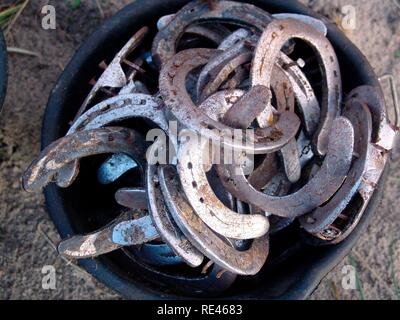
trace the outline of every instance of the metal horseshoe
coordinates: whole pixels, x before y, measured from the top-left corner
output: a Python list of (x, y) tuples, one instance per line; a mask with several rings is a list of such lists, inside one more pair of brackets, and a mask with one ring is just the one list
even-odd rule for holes
[(100, 89), (106, 87), (111, 87), (115, 88), (124, 87), (127, 83), (127, 79), (121, 65), (130, 53), (138, 47), (142, 42), (149, 30), (147, 27), (143, 27), (131, 38), (117, 54), (105, 70), (91, 90), (89, 94), (78, 111), (73, 122), (81, 116), (85, 112), (86, 108), (94, 98)]
[(203, 165), (203, 153), (208, 142), (203, 140), (199, 142), (197, 138), (192, 138), (185, 141), (181, 141), (178, 153), (178, 170), (182, 185), (189, 202), (197, 214), (211, 229), (225, 237), (244, 240), (261, 237), (267, 233), (269, 226), (268, 220), (263, 215), (244, 215), (236, 213), (225, 206), (216, 196), (212, 190), (207, 180)]
[[(170, 216), (170, 214), (160, 189), (156, 165), (148, 165), (146, 172), (146, 188), (150, 214), (159, 233), (162, 239), (170, 246), (172, 250), (188, 264), (193, 267), (199, 266), (203, 261), (203, 255), (191, 244), (178, 227)], [(162, 145), (161, 140), (157, 140), (150, 148), (149, 154), (153, 154), (153, 150), (158, 150)]]
[(353, 154), (354, 136), (354, 130), (349, 120), (343, 117), (339, 117), (334, 120), (334, 124), (331, 131), (328, 152), (321, 168), (318, 172), (308, 183), (295, 193), (281, 197), (275, 197), (266, 195), (256, 190), (250, 185), (245, 176), (241, 167), (240, 161), (234, 159), (236, 163), (232, 165), (217, 166), (221, 177), (225, 177), (222, 181), (225, 187), (230, 192), (239, 199), (251, 204), (260, 209), (275, 215), (288, 218), (294, 218), (300, 216), (313, 210), (324, 203), (332, 197), (342, 184), (350, 168)]
[(233, 47), (243, 40), (244, 39), (249, 38), (251, 35), (251, 31), (241, 28), (233, 32), (221, 42), (217, 49), (223, 51), (225, 51)]
[[(156, 124), (163, 130), (168, 130), (168, 125), (161, 108), (161, 102), (149, 95), (136, 93), (132, 94), (123, 95), (107, 99), (88, 110), (76, 120), (67, 133), (69, 135), (75, 132), (85, 130), (99, 128), (111, 123), (130, 118), (138, 117), (148, 119)], [(57, 185), (64, 188), (70, 186), (72, 182), (79, 172), (79, 160), (67, 165), (61, 169), (57, 177)]]
[[(286, 112), (281, 114), (279, 121), (274, 127), (256, 130), (254, 135), (249, 136), (246, 131), (242, 131), (242, 136), (246, 138), (247, 143), (243, 145), (242, 141), (232, 141), (232, 128), (212, 119), (194, 104), (187, 92), (184, 86), (185, 80), (189, 72), (199, 66), (203, 65), (215, 54), (215, 50), (209, 49), (189, 49), (181, 52), (177, 54), (162, 68), (160, 76), (160, 91), (166, 105), (166, 115), (177, 119), (180, 123), (184, 123), (186, 127), (209, 139), (222, 142), (226, 147), (251, 153), (270, 153), (278, 150), (294, 137), (300, 125), (298, 117), (293, 112)], [(258, 115), (261, 111), (265, 109), (265, 105), (261, 105), (260, 111), (252, 109), (252, 112)]]
[[(159, 266), (162, 265), (173, 265), (185, 262), (181, 258), (174, 253), (170, 246), (164, 243), (144, 243), (131, 249), (145, 262), (150, 264)], [(143, 188), (122, 188), (117, 191), (115, 195), (115, 201), (122, 206), (136, 210), (148, 210), (147, 191)], [(159, 235), (158, 230), (157, 233)]]
[(390, 151), (393, 147), (394, 140), (397, 130), (389, 123), (385, 106), (385, 102), (384, 98), (376, 88), (372, 86), (368, 86), (364, 85), (356, 88), (349, 93), (348, 99), (356, 98), (368, 105), (372, 116), (373, 125), (373, 129), (372, 140), (375, 144), (384, 149)]
[(25, 190), (30, 192), (42, 189), (44, 187), (60, 174), (61, 169), (71, 162), (78, 159), (89, 156), (108, 153), (124, 153), (134, 158), (142, 170), (145, 162), (143, 156), (145, 152), (145, 144), (144, 140), (136, 131), (117, 127), (108, 127), (99, 129), (80, 131), (60, 139), (52, 143), (41, 152), (39, 156), (29, 167), (24, 174), (23, 179), (23, 186)]
[(154, 227), (150, 216), (145, 216), (141, 218), (132, 220), (127, 214), (123, 214), (105, 227), (92, 233), (85, 235), (78, 235), (64, 240), (59, 244), (57, 249), (60, 254), (68, 257), (82, 259), (87, 258), (91, 258), (114, 251), (124, 246), (139, 245), (156, 239), (160, 236)]
[(219, 237), (199, 218), (197, 213), (193, 210), (183, 195), (177, 174), (175, 169), (170, 166), (164, 166), (160, 168), (160, 178), (161, 188), (169, 206), (170, 211), (180, 228), (199, 250), (218, 265), (236, 274), (247, 275), (253, 275), (259, 272), (267, 259), (269, 248), (269, 244), (268, 235), (254, 240), (250, 248), (245, 251), (237, 251)]
[(211, 11), (208, 4), (201, 0), (197, 0), (189, 3), (181, 9), (167, 25), (157, 33), (154, 39), (152, 47), (153, 60), (159, 65), (163, 65), (175, 55), (177, 43), (188, 26), (194, 23), (199, 23), (211, 21), (215, 21), (238, 25), (244, 27), (252, 27), (261, 32), (264, 28), (272, 19), (271, 15), (264, 11), (250, 4), (227, 1), (217, 1)]
[(279, 56), (283, 46), (289, 39), (298, 38), (305, 41), (314, 48), (319, 58), (324, 75), (323, 102), (321, 106), (321, 120), (314, 139), (316, 148), (316, 152), (320, 155), (325, 155), (327, 151), (329, 136), (331, 132), (332, 122), (338, 114), (341, 102), (342, 89), (340, 69), (334, 49), (328, 40), (318, 31), (306, 23), (291, 19), (285, 20), (276, 20), (268, 24), (261, 37), (257, 46), (251, 71), (252, 86), (270, 82), (272, 71), (275, 61)]
[(325, 230), (337, 219), (353, 198), (359, 188), (366, 169), (366, 165), (368, 154), (368, 146), (371, 140), (372, 126), (372, 122), (371, 115), (366, 105), (354, 98), (346, 102), (346, 107), (342, 115), (349, 119), (353, 125), (355, 136), (355, 143), (354, 152), (357, 156), (353, 163), (351, 168), (343, 184), (339, 190), (329, 202), (323, 206), (318, 208), (311, 213), (304, 216), (299, 219), (301, 225), (307, 232), (323, 238), (323, 234), (319, 234)]

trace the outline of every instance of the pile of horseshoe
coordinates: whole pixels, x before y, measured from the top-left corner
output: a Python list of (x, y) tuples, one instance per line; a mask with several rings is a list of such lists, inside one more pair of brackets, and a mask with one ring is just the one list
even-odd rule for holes
[[(71, 186), (79, 174), (79, 163), (82, 158), (107, 154), (108, 158), (98, 167), (97, 183), (108, 184), (114, 182), (133, 168), (139, 168), (143, 179), (142, 187), (127, 186), (118, 190), (113, 197), (122, 209), (119, 217), (99, 230), (86, 235), (75, 235), (61, 241), (57, 249), (61, 255), (77, 259), (95, 257), (116, 250), (133, 248), (142, 263), (162, 270), (172, 265), (184, 265), (199, 274), (207, 274), (214, 279), (207, 290), (229, 288), (238, 276), (256, 275), (268, 262), (271, 236), (288, 228), (298, 229), (317, 245), (334, 245), (346, 239), (360, 221), (377, 187), (392, 149), (397, 128), (389, 122), (381, 89), (368, 85), (352, 88), (352, 92), (343, 92), (340, 66), (334, 49), (327, 37), (327, 28), (322, 20), (298, 14), (271, 14), (250, 4), (227, 1), (192, 1), (174, 14), (161, 17), (154, 26), (140, 28), (112, 60), (99, 64), (100, 76), (91, 81), (91, 90), (82, 104), (66, 135), (45, 148), (24, 174), (23, 185), (26, 191), (38, 191), (52, 182), (63, 188)], [(118, 123), (135, 118), (166, 134), (149, 140), (147, 134)], [(226, 150), (236, 154), (228, 161), (213, 161)], [(163, 151), (168, 151), (173, 160), (162, 163), (155, 158)], [(219, 144), (221, 151), (207, 158), (210, 143)], [(233, 132), (241, 135), (241, 139), (233, 139)], [(176, 123), (176, 133), (171, 128), (171, 123)], [(206, 290), (199, 288), (193, 283), (192, 290)]]

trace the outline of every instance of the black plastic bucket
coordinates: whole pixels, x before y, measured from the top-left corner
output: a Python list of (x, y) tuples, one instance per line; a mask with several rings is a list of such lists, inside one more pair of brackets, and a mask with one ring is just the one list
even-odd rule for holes
[[(108, 20), (87, 39), (77, 52), (60, 77), (50, 96), (44, 119), (42, 133), (42, 148), (66, 133), (69, 124), (90, 89), (88, 84), (92, 76), (89, 70), (94, 70), (103, 59), (113, 57), (134, 32), (145, 25), (154, 27), (159, 17), (175, 12), (189, 1), (183, 0), (151, 0), (137, 0)], [(277, 248), (260, 274), (254, 277), (242, 278), (218, 298), (249, 299), (304, 299), (313, 292), (323, 277), (346, 256), (368, 224), (378, 206), (388, 169), (387, 169), (361, 221), (352, 234), (341, 244), (328, 247), (311, 247), (301, 240), (301, 236), (295, 227), (288, 229), (275, 238), (271, 239), (271, 248)], [(52, 184), (46, 188), (45, 193), (48, 211), (62, 238), (75, 234), (91, 232), (110, 220), (111, 209), (103, 202), (98, 194), (93, 196), (84, 183), (90, 175), (90, 163), (82, 160), (82, 167), (86, 168), (70, 189), (61, 189)], [(188, 298), (192, 295), (179, 293), (179, 281), (167, 288), (157, 285), (157, 279), (150, 279), (141, 270), (124, 252), (119, 251), (93, 259), (81, 260), (80, 264), (97, 279), (127, 298), (136, 299)], [(287, 12), (311, 15), (322, 19), (328, 26), (328, 37), (334, 46), (339, 59), (343, 76), (344, 92), (348, 92), (356, 86), (368, 84), (380, 88), (377, 78), (363, 54), (350, 42), (336, 26), (323, 17), (317, 15), (296, 1), (256, 0), (250, 2), (272, 13)], [(278, 251), (281, 246), (290, 246), (289, 254), (280, 256)]]

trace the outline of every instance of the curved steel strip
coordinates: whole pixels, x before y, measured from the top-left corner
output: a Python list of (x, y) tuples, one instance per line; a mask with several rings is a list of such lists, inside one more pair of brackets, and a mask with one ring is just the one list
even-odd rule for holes
[(71, 162), (84, 157), (100, 154), (111, 153), (124, 153), (132, 157), (143, 171), (145, 161), (144, 157), (145, 149), (145, 140), (134, 130), (117, 127), (103, 128), (76, 132), (68, 136), (62, 138), (52, 143), (42, 151), (36, 160), (35, 159), (23, 175), (23, 186), (26, 191), (34, 191), (39, 190), (44, 187), (60, 174), (61, 169)]
[(186, 34), (190, 34), (198, 36), (200, 36), (209, 40), (214, 43), (214, 44), (219, 45), (227, 35), (224, 31), (226, 30), (221, 26), (220, 30), (215, 26), (203, 24), (199, 25), (193, 24), (195, 25), (190, 25), (185, 31)]
[(240, 161), (236, 159), (236, 164), (230, 165), (218, 166), (220, 176), (225, 177), (222, 181), (227, 190), (239, 199), (251, 204), (260, 209), (275, 215), (288, 218), (292, 218), (300, 216), (313, 210), (330, 199), (341, 186), (350, 168), (352, 160), (354, 140), (354, 131), (349, 120), (343, 117), (340, 117), (334, 120), (334, 124), (332, 128), (330, 141), (327, 155), (320, 170), (308, 183), (295, 193), (282, 197), (275, 197), (264, 194), (253, 188), (248, 182), (240, 165)]
[[(170, 246), (172, 250), (188, 264), (193, 267), (199, 266), (203, 261), (203, 256), (190, 242), (184, 235), (171, 217), (160, 189), (156, 165), (149, 165), (146, 171), (146, 187), (150, 214), (159, 233), (162, 239)], [(158, 140), (149, 148), (155, 150), (156, 149), (162, 147), (160, 139)], [(150, 154), (154, 154), (152, 150), (150, 152)]]
[[(199, 101), (203, 101), (212, 94), (216, 92), (221, 86), (224, 82), (228, 80), (230, 74), (239, 69), (243, 65), (251, 61), (253, 54), (248, 51), (240, 54), (225, 63), (216, 74), (211, 77), (208, 82), (201, 91), (200, 95), (198, 95)], [(199, 90), (199, 87), (196, 89)]]
[[(226, 123), (229, 118), (230, 124), (234, 127), (248, 127), (256, 115), (251, 112), (259, 112), (253, 105), (263, 106), (265, 102), (253, 98), (258, 97), (266, 96), (265, 87), (261, 86), (252, 87), (249, 92), (245, 94), (240, 90), (222, 91), (218, 92), (211, 96), (198, 107), (205, 111), (210, 118)], [(300, 157), (296, 140), (293, 139), (279, 151), (282, 155), (286, 174), (291, 182), (297, 182), (300, 178), (301, 172)], [(290, 99), (290, 92), (288, 93), (286, 89), (282, 89), (286, 91), (282, 93), (286, 102), (279, 106), (284, 110), (288, 109), (293, 111), (294, 107), (294, 98)], [(269, 176), (269, 173), (261, 172), (257, 169), (257, 173), (250, 176), (249, 180), (253, 177), (258, 180), (264, 180), (264, 178)], [(268, 119), (265, 120), (259, 119), (260, 126), (264, 127), (268, 125)], [(266, 162), (265, 167), (270, 166)], [(260, 187), (262, 187), (269, 181), (267, 181)], [(276, 86), (279, 86), (278, 80)], [(266, 161), (269, 162), (268, 156)], [(288, 98), (285, 97), (289, 94)]]
[[(269, 91), (263, 86), (258, 85), (251, 88), (249, 92), (244, 95), (227, 111), (222, 119), (224, 123), (236, 128), (247, 128), (262, 109), (266, 105), (266, 101), (269, 96)], [(283, 146), (279, 152), (282, 155), (285, 171), (289, 180), (294, 183), (300, 179), (301, 173), (300, 159), (296, 139), (292, 138), (287, 144)], [(281, 83), (278, 80), (275, 84), (276, 91), (279, 98), (284, 99), (285, 102), (278, 106), (284, 110), (289, 109), (294, 109), (294, 93), (284, 88), (285, 82)], [(280, 86), (282, 83), (283, 87), (279, 97)], [(260, 125), (264, 126), (268, 123), (263, 123)]]
[(236, 274), (245, 275), (253, 275), (258, 273), (264, 264), (267, 258), (269, 249), (269, 244), (268, 235), (254, 240), (250, 248), (245, 251), (237, 251), (215, 234), (198, 216), (184, 197), (176, 170), (172, 167), (164, 166), (160, 168), (160, 183), (163, 194), (167, 201), (171, 213), (181, 229), (191, 241), (203, 254), (222, 267)]
[(137, 167), (137, 163), (133, 159), (128, 156), (124, 154), (114, 154), (105, 160), (99, 168), (97, 172), (97, 179), (99, 183), (104, 185), (109, 184), (115, 181), (128, 171)]
[(373, 127), (373, 132), (372, 141), (377, 145), (385, 150), (390, 151), (393, 147), (394, 140), (397, 133), (397, 130), (389, 123), (387, 115), (386, 106), (384, 98), (378, 91), (375, 87), (364, 85), (356, 88), (349, 93), (348, 99), (356, 98), (360, 100), (364, 103), (368, 105), (372, 115)]
[(145, 216), (141, 218), (132, 220), (127, 217), (127, 214), (123, 214), (105, 227), (92, 233), (84, 235), (78, 235), (64, 240), (58, 245), (57, 249), (60, 254), (67, 257), (83, 259), (84, 258), (91, 258), (114, 251), (124, 246), (138, 245), (157, 239), (159, 236), (157, 231), (153, 225), (150, 216)]
[(157, 33), (154, 39), (152, 47), (153, 60), (159, 65), (163, 65), (176, 54), (176, 45), (187, 27), (194, 23), (208, 22), (212, 21), (223, 22), (239, 25), (245, 27), (252, 27), (261, 32), (272, 19), (271, 15), (264, 11), (250, 4), (227, 1), (217, 1), (211, 11), (208, 4), (201, 0), (197, 0), (189, 3), (181, 9), (167, 25)]
[(283, 46), (288, 40), (296, 38), (303, 40), (313, 47), (319, 58), (322, 69), (325, 76), (323, 79), (323, 102), (321, 106), (321, 120), (315, 136), (315, 140), (316, 150), (319, 155), (326, 155), (329, 138), (333, 121), (338, 114), (340, 109), (342, 90), (340, 69), (334, 49), (328, 40), (319, 32), (309, 25), (299, 21), (291, 19), (286, 20), (276, 20), (268, 24), (259, 41), (255, 54), (251, 71), (251, 75), (252, 85), (270, 83), (274, 64), (279, 55)]
[[(242, 40), (242, 42), (211, 59), (203, 69), (199, 76), (197, 84), (197, 93), (201, 102), (218, 90), (222, 83), (227, 80), (228, 76), (241, 65), (245, 63), (250, 62), (253, 55), (247, 48)], [(268, 120), (260, 127), (268, 127), (272, 122), (273, 114), (271, 106), (267, 103), (260, 100), (255, 101), (251, 101), (252, 107), (250, 112), (241, 103), (247, 96), (254, 97), (268, 97), (262, 92), (250, 92), (260, 86), (255, 86), (241, 100), (228, 111), (224, 118), (230, 118), (230, 122), (223, 120), (224, 123), (236, 128), (247, 128), (257, 115), (258, 122)], [(304, 103), (304, 97), (309, 98), (299, 88), (299, 84), (305, 77), (300, 70), (301, 77), (294, 79), (278, 64), (275, 64), (271, 81), (271, 85), (276, 97), (278, 111), (282, 112), (286, 111), (290, 111), (294, 112), (295, 102), (295, 96), (291, 84), (295, 85), (299, 96), (298, 101)], [(289, 143), (282, 147), (281, 152), (286, 173), (290, 181), (294, 183), (300, 179), (301, 171), (299, 152), (297, 146), (296, 140), (292, 139)], [(304, 118), (309, 127), (310, 117), (315, 115), (309, 112), (309, 104), (299, 105), (304, 111)], [(266, 106), (261, 112), (253, 106)], [(207, 79), (209, 79), (208, 83), (204, 86)], [(316, 115), (319, 116), (319, 108)], [(250, 117), (249, 121), (244, 120)], [(286, 61), (291, 60), (287, 57)], [(216, 71), (217, 75), (213, 75)], [(308, 84), (307, 80), (304, 84)]]
[(138, 210), (148, 210), (147, 194), (145, 189), (143, 188), (123, 188), (116, 191), (115, 195), (115, 199), (118, 204), (127, 208)]
[(329, 244), (336, 244), (346, 239), (353, 231), (360, 221), (366, 209), (379, 182), (389, 158), (389, 153), (382, 152), (382, 149), (371, 143), (369, 147), (367, 160), (365, 173), (364, 173), (360, 187), (358, 191), (362, 199), (362, 205), (360, 209), (356, 211), (353, 215), (349, 216), (347, 222), (344, 227), (340, 230), (339, 234), (335, 234), (333, 238), (329, 242)]
[(205, 140), (199, 141), (195, 136), (185, 141), (181, 141), (180, 148), (178, 152), (178, 170), (182, 185), (189, 202), (199, 217), (214, 231), (228, 238), (241, 239), (251, 239), (260, 237), (264, 235), (268, 232), (269, 224), (267, 219), (261, 215), (246, 215), (238, 214), (228, 208), (216, 197), (209, 184), (204, 170), (203, 161), (203, 153), (208, 145)]
[(217, 49), (223, 51), (227, 50), (233, 47), (243, 40), (250, 37), (252, 33), (249, 30), (242, 28), (239, 29), (233, 32), (223, 40), (220, 44)]
[(305, 75), (299, 67), (293, 64), (293, 60), (281, 52), (279, 56), (279, 63), (278, 63), (289, 78), (293, 92), (303, 120), (305, 134), (306, 132), (309, 137), (312, 137), (316, 131), (319, 125), (321, 112), (319, 103), (313, 88)]
[[(163, 130), (168, 130), (168, 125), (162, 110), (160, 101), (149, 95), (136, 93), (132, 94), (122, 95), (104, 100), (83, 114), (76, 120), (67, 133), (69, 135), (78, 131), (93, 129), (102, 127), (114, 122), (136, 117), (148, 119), (155, 123)], [(69, 186), (79, 173), (79, 161), (78, 160), (69, 164), (62, 168), (57, 178), (57, 185), (64, 188)]]
[(273, 18), (282, 20), (282, 19), (286, 20), (287, 19), (293, 19), (298, 20), (304, 23), (308, 24), (320, 32), (325, 36), (327, 36), (328, 31), (327, 27), (324, 22), (319, 19), (306, 15), (289, 13), (281, 13), (277, 14), (272, 14)]
[(282, 114), (277, 124), (269, 128), (255, 130), (254, 135), (242, 130), (242, 137), (246, 137), (246, 143), (232, 141), (232, 128), (212, 119), (194, 104), (187, 92), (184, 85), (186, 78), (190, 71), (204, 64), (214, 55), (216, 51), (211, 49), (188, 49), (177, 54), (162, 68), (160, 76), (160, 91), (166, 105), (167, 112), (188, 128), (211, 140), (221, 142), (226, 147), (251, 153), (267, 153), (276, 151), (286, 144), (290, 139), (294, 137), (300, 125), (300, 122), (296, 115), (290, 112), (286, 112)]
[[(292, 86), (287, 88), (294, 91), (296, 99), (298, 102), (303, 119), (306, 132), (311, 137), (317, 129), (320, 117), (320, 110), (319, 103), (315, 95), (314, 91), (307, 78), (298, 66), (294, 64), (292, 60), (284, 53), (280, 52), (278, 61), (275, 65), (275, 70), (273, 72), (272, 87), (279, 81), (283, 82), (289, 80)], [(227, 51), (225, 60), (220, 58), (223, 54), (218, 55), (209, 61), (202, 71), (199, 77), (197, 89), (197, 96), (199, 96), (208, 79), (208, 75), (217, 70), (217, 65), (223, 65), (233, 57), (245, 50), (245, 39), (249, 39), (251, 44), (256, 41), (251, 37), (251, 32), (245, 29), (238, 29), (225, 39), (217, 49)], [(308, 16), (296, 15), (292, 15), (301, 20)], [(288, 77), (283, 77), (281, 73), (285, 73)], [(314, 28), (317, 26), (312, 23), (311, 24)], [(277, 99), (277, 102), (285, 100)], [(277, 90), (274, 91), (276, 95)], [(215, 60), (213, 64), (212, 60)]]
[(106, 87), (116, 87), (114, 88), (124, 87), (127, 83), (127, 79), (121, 65), (124, 59), (134, 50), (140, 45), (147, 34), (149, 30), (148, 27), (144, 27), (134, 34), (134, 35), (124, 46), (117, 54), (105, 70), (97, 81), (84, 101), (82, 105), (78, 111), (73, 121), (74, 122), (84, 113), (86, 108), (94, 98), (100, 89)]
[[(168, 245), (164, 243), (144, 243), (138, 247), (132, 248), (142, 260), (152, 265), (173, 265), (183, 263), (182, 259), (176, 255)], [(146, 189), (140, 188), (122, 188), (117, 191), (115, 195), (115, 199), (117, 203), (125, 207), (137, 210), (148, 210), (148, 206), (147, 195)]]
[(221, 69), (231, 61), (239, 56), (247, 53), (247, 58), (244, 59), (244, 63), (245, 62), (251, 61), (252, 54), (249, 56), (250, 51), (248, 50), (249, 42), (252, 42), (255, 46), (257, 42), (257, 38), (253, 36), (248, 39), (244, 39), (235, 44), (231, 47), (223, 51), (219, 50), (215, 53), (203, 67), (198, 77), (196, 89), (197, 97), (200, 98), (199, 102), (202, 102), (206, 97), (202, 98), (204, 89), (209, 81), (213, 78), (212, 76), (216, 74), (221, 73)]
[(309, 233), (317, 235), (329, 227), (339, 216), (351, 201), (361, 185), (362, 179), (366, 169), (369, 145), (371, 139), (372, 129), (372, 120), (371, 115), (367, 106), (356, 99), (352, 99), (347, 102), (342, 115), (349, 119), (353, 125), (355, 136), (355, 144), (354, 151), (357, 156), (353, 163), (351, 168), (343, 184), (339, 190), (329, 202), (323, 206), (318, 208), (311, 213), (306, 215), (299, 220), (302, 227)]

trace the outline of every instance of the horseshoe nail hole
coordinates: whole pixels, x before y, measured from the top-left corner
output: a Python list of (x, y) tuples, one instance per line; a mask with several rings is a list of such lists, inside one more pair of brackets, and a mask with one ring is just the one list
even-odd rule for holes
[(197, 184), (195, 181), (192, 181), (192, 184), (193, 188), (197, 188), (198, 185)]
[(204, 203), (204, 198), (201, 197), (199, 200), (201, 203)]
[(190, 171), (193, 167), (193, 165), (190, 161), (188, 164), (188, 169), (190, 169)]

